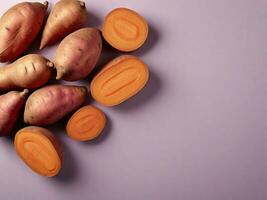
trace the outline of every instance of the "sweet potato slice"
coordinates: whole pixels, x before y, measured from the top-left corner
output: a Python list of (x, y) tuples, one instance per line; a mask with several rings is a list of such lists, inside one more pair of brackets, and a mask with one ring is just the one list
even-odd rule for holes
[(96, 75), (91, 83), (90, 87), (92, 96), (96, 101), (106, 106), (114, 106), (119, 104), (123, 102), (131, 97), (140, 91), (146, 84), (148, 80), (149, 76), (149, 72), (147, 67), (145, 63), (138, 58), (133, 56), (128, 55), (124, 55), (116, 58), (110, 62)]
[(148, 35), (148, 25), (145, 19), (136, 12), (132, 10), (125, 8), (117, 8), (110, 12), (105, 18), (103, 29), (103, 36), (106, 41), (112, 46), (117, 49), (121, 51), (128, 52), (133, 51), (137, 49), (143, 45)]
[(94, 106), (89, 105), (83, 107), (74, 113), (67, 123), (66, 129), (68, 136), (75, 140), (82, 141), (86, 141), (91, 140), (95, 138), (100, 135), (100, 134), (104, 128), (106, 123), (106, 118), (104, 113), (99, 109)]
[(56, 138), (49, 130), (39, 127), (33, 126), (29, 126), (18, 131), (15, 137), (15, 149), (17, 153), (27, 166), (37, 173), (44, 176), (51, 177), (57, 175), (61, 168), (62, 156), (62, 150), (61, 146)]

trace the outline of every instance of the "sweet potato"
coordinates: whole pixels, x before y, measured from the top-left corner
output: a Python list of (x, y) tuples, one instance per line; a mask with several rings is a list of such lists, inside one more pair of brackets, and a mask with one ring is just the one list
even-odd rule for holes
[(85, 2), (81, 1), (73, 0), (62, 0), (57, 3), (56, 3), (49, 16), (44, 29), (41, 41), (40, 49), (44, 48), (45, 46), (54, 44), (54, 43), (63, 38), (72, 32), (82, 27), (82, 26), (85, 22), (86, 16), (86, 11)]
[(61, 168), (61, 164), (63, 155), (62, 150), (62, 146), (54, 135), (48, 130), (44, 128), (33, 126), (29, 126), (18, 131), (15, 136), (14, 146), (17, 153), (27, 166), (31, 168), (35, 172), (43, 176), (50, 177), (57, 175)]
[(118, 50), (126, 52), (133, 51), (137, 49), (142, 46), (147, 38), (148, 34), (148, 25), (145, 19), (136, 12), (132, 10), (125, 8), (118, 8), (111, 11), (105, 18), (102, 32), (105, 40), (112, 46)]
[(82, 79), (86, 77), (92, 70), (95, 66), (100, 56), (102, 48), (102, 44), (101, 37), (98, 30), (93, 28), (82, 28), (67, 36), (60, 44), (56, 52), (54, 59), (55, 66), (57, 70), (57, 79), (63, 79), (69, 81), (73, 81)]
[(46, 0), (44, 3), (33, 2), (33, 3), (28, 2), (20, 3), (16, 5), (11, 8), (1, 17), (0, 22), (0, 62), (14, 61), (19, 56), (26, 50), (36, 37), (42, 26), (45, 15), (47, 9), (48, 3)]
[(24, 114), (24, 122), (33, 125), (43, 126), (50, 125), (56, 122), (70, 112), (80, 107), (85, 100), (86, 95), (86, 91), (87, 91), (85, 87), (76, 86), (54, 85), (50, 85), (37, 90), (31, 94), (26, 103)]
[(149, 73), (148, 69), (146, 65), (143, 61), (136, 57), (128, 55), (124, 55), (116, 58), (110, 62), (96, 75), (91, 83), (91, 93), (93, 98), (98, 102), (106, 106), (112, 106), (117, 105), (123, 102), (131, 97), (137, 93), (145, 86), (147, 82), (149, 77)]
[(82, 141), (86, 141), (91, 140), (95, 138), (100, 135), (100, 134), (104, 128), (106, 123), (106, 118), (104, 113), (99, 109), (94, 106), (89, 105), (81, 108), (72, 115), (67, 124), (66, 129), (68, 136), (75, 140)]
[(0, 67), (0, 91), (11, 90), (11, 89), (20, 88), (25, 88), (30, 89), (37, 88), (43, 85), (51, 78), (52, 72), (51, 67), (53, 67), (53, 63), (48, 60), (42, 56), (37, 54), (29, 54), (19, 59), (13, 63), (9, 65), (2, 67)]
[(20, 109), (21, 109), (24, 103), (26, 94), (28, 93), (28, 90), (26, 89), (22, 92), (13, 91), (0, 96), (0, 136), (8, 136), (13, 127), (18, 117)]

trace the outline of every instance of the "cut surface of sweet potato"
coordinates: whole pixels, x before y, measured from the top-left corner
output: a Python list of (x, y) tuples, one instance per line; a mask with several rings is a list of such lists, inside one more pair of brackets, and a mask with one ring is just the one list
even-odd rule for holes
[(96, 101), (106, 106), (114, 106), (119, 104), (123, 102), (133, 96), (137, 93), (145, 86), (147, 82), (149, 77), (149, 73), (148, 69), (146, 65), (143, 61), (136, 57), (128, 55), (124, 55), (116, 58), (110, 62), (96, 75), (91, 83), (90, 87), (92, 96)]
[(110, 12), (105, 18), (103, 29), (103, 36), (106, 41), (112, 46), (117, 49), (121, 51), (128, 52), (133, 51), (137, 49), (143, 45), (148, 35), (148, 25), (145, 19), (140, 15), (136, 12), (127, 8), (117, 8)]
[(62, 153), (61, 146), (58, 141), (52, 133), (48, 130), (40, 127), (31, 126), (22, 129), (18, 131), (15, 137), (15, 149), (20, 158), (24, 161), (27, 166), (37, 173), (44, 176), (51, 177), (57, 175), (61, 168)]
[(67, 124), (66, 129), (68, 136), (75, 140), (82, 141), (86, 141), (91, 140), (95, 138), (100, 135), (100, 134), (104, 128), (106, 123), (106, 118), (104, 113), (99, 109), (94, 106), (89, 105), (81, 108), (73, 114), (73, 115), (70, 119)]

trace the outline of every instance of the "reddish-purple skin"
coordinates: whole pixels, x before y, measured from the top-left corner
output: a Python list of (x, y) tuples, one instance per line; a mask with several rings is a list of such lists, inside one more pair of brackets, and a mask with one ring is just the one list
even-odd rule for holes
[(8, 136), (11, 131), (19, 115), (19, 112), (23, 105), (25, 101), (25, 97), (28, 92), (28, 90), (24, 90), (23, 92), (12, 91), (0, 96), (0, 136)]
[(10, 62), (16, 60), (30, 45), (37, 36), (42, 27), (48, 5), (47, 0), (43, 3), (35, 2), (26, 2), (20, 3), (10, 8), (7, 12), (3, 14), (0, 20), (0, 34), (1, 38), (0, 43), (0, 62)]
[(101, 36), (98, 29), (93, 28), (83, 28), (74, 32), (66, 37), (60, 44), (56, 52), (54, 59), (54, 63), (57, 70), (57, 79), (61, 79), (69, 81), (74, 81), (83, 79), (87, 77), (96, 65), (101, 53), (102, 49), (102, 41)]
[(45, 126), (50, 125), (58, 121), (65, 116), (65, 115), (78, 108), (84, 103), (86, 96), (87, 91), (85, 87), (76, 86), (56, 85), (51, 85), (42, 88), (34, 92), (28, 99), (25, 106), (24, 117), (24, 121), (29, 124), (39, 126)]

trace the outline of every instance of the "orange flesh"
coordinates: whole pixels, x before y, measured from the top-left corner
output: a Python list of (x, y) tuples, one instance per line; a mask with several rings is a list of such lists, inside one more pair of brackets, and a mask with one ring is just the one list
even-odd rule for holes
[(15, 141), (15, 148), (17, 153), (25, 163), (27, 165), (34, 171), (39, 174), (44, 176), (51, 177), (56, 175), (60, 171), (61, 165), (61, 157), (59, 147), (55, 146), (56, 142), (50, 141), (54, 139), (53, 135), (48, 135), (38, 129), (34, 131), (34, 128), (24, 128), (16, 134)]
[(86, 141), (91, 140), (97, 137), (102, 131), (103, 130), (106, 123), (106, 118), (104, 113), (99, 109), (93, 106), (84, 106), (76, 112), (73, 115), (68, 122), (67, 125), (66, 129), (68, 136), (75, 140), (82, 141)]
[(103, 36), (108, 43), (115, 48), (119, 50), (127, 52), (136, 50), (143, 45), (147, 37), (148, 33), (148, 24), (144, 18), (134, 11), (126, 8), (117, 8), (112, 11), (106, 16), (103, 28)]
[(94, 99), (100, 103), (106, 106), (112, 106), (120, 104), (134, 95), (142, 89), (148, 81), (149, 73), (148, 69), (145, 63), (138, 58), (133, 56), (125, 55), (127, 56), (121, 56), (115, 59), (106, 65), (93, 80), (91, 84), (91, 93)]

